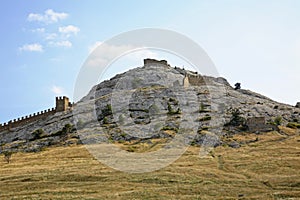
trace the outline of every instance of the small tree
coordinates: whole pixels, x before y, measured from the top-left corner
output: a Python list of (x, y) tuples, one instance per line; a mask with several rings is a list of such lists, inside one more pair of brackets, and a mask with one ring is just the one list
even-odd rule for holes
[(241, 83), (236, 83), (235, 86), (235, 88), (233, 89), (237, 90), (241, 89)]
[(4, 160), (9, 164), (11, 160), (12, 152), (8, 151), (5, 151), (4, 154)]
[(103, 115), (106, 116), (113, 114), (112, 113), (112, 106), (109, 104), (105, 105), (107, 106), (102, 110)]
[(245, 120), (246, 122), (245, 118), (241, 117), (241, 113), (242, 114), (238, 108), (234, 108), (236, 109), (231, 109), (230, 111), (232, 116), (231, 117), (230, 122), (225, 125), (229, 125), (236, 126), (245, 125)]

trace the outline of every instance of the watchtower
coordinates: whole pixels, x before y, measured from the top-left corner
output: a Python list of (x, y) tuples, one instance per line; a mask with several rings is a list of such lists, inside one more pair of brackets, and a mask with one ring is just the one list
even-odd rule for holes
[(156, 65), (161, 66), (169, 66), (166, 60), (159, 60), (147, 58), (148, 59), (144, 59), (144, 66), (158, 66)]
[(69, 98), (65, 96), (61, 97), (56, 97), (56, 109), (55, 107), (56, 112), (60, 112), (68, 110), (69, 106), (70, 108), (71, 103), (69, 102)]

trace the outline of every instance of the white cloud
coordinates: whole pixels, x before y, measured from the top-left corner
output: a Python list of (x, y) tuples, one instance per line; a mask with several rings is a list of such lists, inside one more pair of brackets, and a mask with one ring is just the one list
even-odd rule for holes
[(31, 30), (33, 33), (44, 33), (45, 32), (45, 28), (38, 28)]
[(20, 51), (24, 51), (37, 52), (42, 52), (43, 50), (43, 49), (42, 45), (38, 44), (39, 43), (36, 43), (32, 44), (26, 44), (19, 48)]
[(57, 34), (55, 33), (49, 33), (51, 34), (47, 34), (45, 38), (47, 40), (55, 40), (53, 39), (57, 38)]
[[(117, 56), (123, 55), (122, 56), (122, 58), (127, 60), (127, 61), (139, 63), (144, 59), (147, 58), (154, 58), (158, 59), (159, 57), (157, 54), (149, 49), (141, 47), (137, 47), (132, 45), (113, 45), (105, 43), (99, 41), (88, 47), (89, 53), (90, 51), (91, 56), (88, 61), (87, 64), (88, 67), (94, 67), (105, 66), (110, 62)], [(94, 51), (100, 44), (101, 48)]]
[(66, 13), (60, 13), (56, 12), (51, 9), (49, 9), (45, 11), (44, 14), (30, 13), (27, 18), (28, 21), (35, 21), (42, 22), (48, 24), (58, 22), (60, 20), (66, 19), (68, 16), (68, 14)]
[[(107, 43), (96, 42), (95, 44), (90, 46), (89, 49), (90, 53), (92, 53), (90, 59), (88, 60), (87, 65), (90, 67), (95, 67), (104, 66), (112, 59), (116, 56), (123, 53), (123, 52), (130, 51), (133, 47), (129, 45), (120, 45), (122, 46), (111, 45), (105, 44)], [(95, 50), (96, 47), (101, 44), (102, 48), (98, 49), (96, 49), (98, 50), (93, 52), (92, 50)]]
[(68, 47), (68, 48), (72, 47), (72, 43), (70, 41), (66, 40), (65, 41), (53, 42), (49, 42), (49, 45), (57, 47)]
[(157, 53), (149, 49), (145, 48), (145, 49), (142, 48), (135, 51), (129, 52), (128, 53), (128, 54), (123, 55), (124, 58), (129, 60), (136, 61), (138, 63), (142, 61), (144, 60), (142, 59), (150, 58), (160, 60), (164, 59), (166, 58), (161, 58)]
[(56, 95), (60, 95), (64, 92), (63, 88), (55, 85), (53, 87), (52, 85), (51, 91)]
[(65, 34), (69, 34), (74, 33), (72, 34), (76, 34), (81, 30), (77, 27), (72, 25), (67, 25), (69, 26), (59, 27), (59, 32)]

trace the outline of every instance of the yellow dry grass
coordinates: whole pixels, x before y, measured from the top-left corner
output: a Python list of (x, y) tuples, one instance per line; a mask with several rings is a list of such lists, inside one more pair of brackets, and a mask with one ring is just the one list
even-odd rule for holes
[(11, 163), (7, 165), (4, 161), (0, 161), (0, 199), (300, 199), (300, 137), (298, 132), (289, 130), (289, 134), (280, 134), (273, 132), (258, 135), (250, 134), (235, 136), (232, 140), (246, 141), (257, 137), (259, 141), (244, 144), (241, 148), (235, 149), (226, 146), (222, 146), (215, 149), (206, 158), (199, 158), (199, 147), (190, 147), (183, 156), (167, 167), (151, 173), (134, 174), (124, 173), (110, 168), (100, 163), (90, 155), (84, 146), (62, 147), (50, 148), (38, 153), (21, 153), (13, 154)]

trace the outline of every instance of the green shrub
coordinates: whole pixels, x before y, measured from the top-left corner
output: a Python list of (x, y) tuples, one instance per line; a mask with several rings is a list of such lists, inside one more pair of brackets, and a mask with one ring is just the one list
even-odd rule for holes
[(64, 134), (71, 133), (73, 129), (73, 125), (69, 124), (65, 124), (65, 125), (62, 129), (62, 133)]
[(178, 105), (178, 102), (175, 98), (171, 97), (170, 99), (169, 97), (169, 102), (173, 102), (175, 104), (173, 105)]
[(197, 131), (199, 132), (203, 131), (207, 131), (212, 127), (207, 126), (203, 126)]
[(112, 114), (112, 106), (109, 104), (107, 104), (101, 111), (103, 117), (105, 117)]
[(135, 152), (137, 148), (136, 146), (128, 146), (128, 147), (127, 151), (130, 152)]
[(34, 140), (39, 139), (43, 137), (44, 131), (43, 129), (38, 129), (33, 132), (32, 131), (33, 139)]
[(231, 125), (232, 126), (239, 126), (244, 125), (246, 121), (245, 118), (241, 117), (241, 113), (242, 114), (238, 108), (234, 108), (236, 109), (230, 109), (230, 111), (229, 111), (231, 114), (232, 115), (230, 120), (229, 123), (225, 124), (227, 126)]
[(169, 103), (168, 104), (168, 113), (166, 113), (170, 115), (181, 114), (181, 109), (179, 108), (175, 111)]
[(208, 115), (207, 115), (206, 115), (198, 120), (201, 122), (206, 121), (208, 121), (212, 119), (212, 117)]
[(128, 135), (125, 133), (121, 133), (120, 136), (124, 138), (125, 137)]
[(75, 131), (74, 125), (70, 124), (65, 124), (65, 125), (62, 129), (58, 131), (53, 134), (50, 135), (52, 136), (62, 136), (64, 135), (72, 132)]
[(105, 117), (103, 119), (103, 124), (108, 124), (108, 119), (109, 118)]
[(190, 143), (191, 146), (196, 146), (197, 144), (198, 143), (194, 140), (193, 139)]
[(278, 126), (282, 124), (282, 117), (281, 116), (277, 116), (274, 120), (274, 124)]
[(268, 120), (267, 124), (272, 124), (270, 125), (278, 126), (282, 124), (282, 117), (280, 116), (278, 116), (272, 119)]
[(296, 128), (300, 129), (300, 124), (295, 122), (289, 122), (287, 125), (288, 128), (298, 129)]
[(171, 130), (177, 132), (178, 132), (178, 128), (174, 127), (166, 126), (161, 129), (162, 130)]
[(205, 105), (201, 102), (199, 109), (200, 114), (201, 113), (206, 113), (211, 111), (209, 110), (207, 110), (207, 105)]

